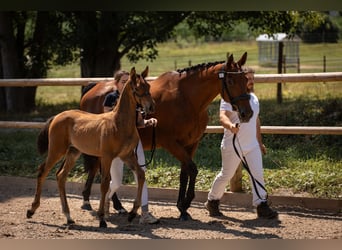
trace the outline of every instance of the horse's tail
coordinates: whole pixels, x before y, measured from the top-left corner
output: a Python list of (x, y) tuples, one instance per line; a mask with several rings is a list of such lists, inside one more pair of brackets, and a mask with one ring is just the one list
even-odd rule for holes
[(82, 97), (91, 89), (98, 83), (94, 82), (91, 82), (89, 85), (82, 87), (81, 96)]
[(48, 119), (44, 126), (41, 130), (39, 134), (38, 133), (37, 142), (37, 148), (40, 155), (42, 155), (46, 153), (48, 149), (49, 140), (48, 138), (48, 134), (49, 128), (51, 123), (54, 118), (55, 117), (52, 117)]

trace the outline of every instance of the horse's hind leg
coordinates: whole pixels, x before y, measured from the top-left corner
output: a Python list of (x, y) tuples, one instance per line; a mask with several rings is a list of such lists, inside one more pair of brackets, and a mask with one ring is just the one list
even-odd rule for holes
[(66, 154), (64, 163), (57, 172), (56, 174), (61, 203), (63, 212), (67, 219), (67, 224), (71, 224), (75, 223), (73, 219), (71, 217), (69, 208), (66, 197), (65, 185), (67, 178), (68, 175), (71, 169), (80, 155), (80, 153), (76, 148), (72, 147), (70, 147), (67, 152)]
[(26, 218), (31, 218), (35, 212), (36, 210), (40, 205), (40, 200), (42, 189), (42, 187), (47, 176), (50, 171), (55, 164), (59, 161), (62, 156), (63, 155), (53, 155), (53, 156), (49, 154), (44, 162), (39, 166), (38, 171), (36, 186), (36, 188), (34, 200), (31, 206), (31, 209), (27, 210)]

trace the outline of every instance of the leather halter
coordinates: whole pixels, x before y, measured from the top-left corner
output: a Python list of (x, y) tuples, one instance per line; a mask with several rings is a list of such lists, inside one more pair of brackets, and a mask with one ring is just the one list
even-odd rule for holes
[(250, 94), (246, 93), (239, 95), (241, 96), (234, 97), (232, 96), (226, 83), (227, 77), (228, 79), (228, 81), (233, 81), (230, 77), (229, 79), (229, 75), (234, 74), (240, 74), (245, 73), (241, 71), (239, 72), (228, 72), (224, 70), (224, 66), (222, 66), (222, 70), (218, 73), (219, 79), (223, 80), (222, 81), (222, 97), (224, 94), (224, 92), (226, 92), (230, 100), (230, 102), (232, 106), (236, 104), (238, 101), (243, 100), (249, 100), (250, 98)]

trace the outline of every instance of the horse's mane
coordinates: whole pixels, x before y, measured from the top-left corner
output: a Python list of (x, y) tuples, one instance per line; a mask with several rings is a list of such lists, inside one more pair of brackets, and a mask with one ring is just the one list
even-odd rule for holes
[(181, 69), (177, 69), (176, 71), (180, 74), (184, 72), (189, 72), (196, 71), (204, 69), (208, 69), (208, 68), (216, 65), (219, 64), (225, 63), (227, 61), (217, 61), (215, 62), (211, 62), (198, 64), (194, 66), (189, 67)]

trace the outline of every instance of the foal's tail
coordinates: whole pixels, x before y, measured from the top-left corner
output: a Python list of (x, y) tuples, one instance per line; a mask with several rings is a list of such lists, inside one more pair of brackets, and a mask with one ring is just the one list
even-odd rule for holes
[(40, 155), (42, 155), (46, 153), (48, 149), (49, 140), (48, 135), (49, 128), (51, 123), (54, 118), (54, 116), (50, 118), (49, 118), (42, 129), (38, 135), (37, 142), (37, 148)]

